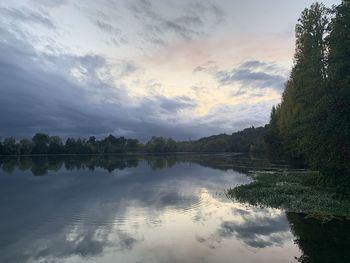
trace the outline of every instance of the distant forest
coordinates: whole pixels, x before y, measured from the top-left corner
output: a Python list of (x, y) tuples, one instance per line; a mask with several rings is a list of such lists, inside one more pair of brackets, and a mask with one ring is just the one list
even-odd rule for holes
[(18, 141), (13, 137), (6, 138), (0, 142), (0, 155), (35, 155), (58, 154), (105, 154), (128, 153), (155, 153), (178, 152), (240, 152), (245, 153), (249, 152), (256, 153), (260, 153), (265, 152), (265, 146), (264, 141), (265, 129), (261, 127), (257, 128), (252, 127), (230, 135), (222, 134), (204, 138), (198, 140), (182, 142), (177, 142), (171, 138), (157, 137), (152, 137), (145, 145), (136, 139), (129, 139), (122, 137), (117, 137), (110, 135), (103, 139), (99, 140), (92, 136), (88, 139), (80, 138), (69, 138), (63, 142), (61, 138), (57, 136), (51, 136), (42, 133), (38, 133), (31, 139), (23, 139)]
[(303, 162), (325, 174), (335, 177), (349, 179), (350, 175), (350, 0), (343, 0), (341, 4), (331, 8), (327, 8), (322, 4), (316, 3), (303, 11), (296, 27), (296, 46), (293, 66), (289, 79), (286, 83), (281, 103), (272, 109), (270, 122), (264, 127), (256, 128), (252, 127), (230, 135), (222, 134), (191, 141), (177, 142), (170, 138), (154, 137), (148, 142), (144, 144), (135, 139), (117, 138), (112, 135), (99, 140), (94, 137), (87, 139), (68, 138), (64, 143), (60, 137), (39, 133), (31, 139), (23, 139), (18, 142), (13, 136), (0, 141), (0, 155), (58, 154), (95, 154), (137, 152), (236, 152), (265, 153), (274, 158), (281, 158)]

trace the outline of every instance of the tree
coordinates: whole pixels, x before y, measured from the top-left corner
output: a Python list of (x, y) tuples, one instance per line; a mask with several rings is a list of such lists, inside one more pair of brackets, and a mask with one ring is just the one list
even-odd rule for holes
[(60, 137), (56, 136), (52, 136), (50, 137), (49, 138), (49, 143), (48, 150), (48, 154), (60, 154), (64, 153), (64, 149), (62, 141)]
[(280, 109), (272, 111), (270, 123), (270, 139), (265, 140), (270, 148), (274, 148), (277, 140), (272, 131), (276, 131), (275, 124), (276, 114), (283, 154), (287, 153), (288, 157), (304, 159), (312, 168), (320, 171), (346, 190), (350, 184), (350, 59), (350, 0), (345, 0), (333, 10), (333, 18), (329, 20), (329, 12), (321, 5), (316, 3), (304, 11), (295, 31), (297, 36), (295, 62), (290, 79), (287, 83), (283, 95)]
[(176, 152), (177, 150), (177, 144), (175, 140), (171, 138), (168, 138), (166, 144), (167, 142), (166, 150), (169, 152)]
[(268, 126), (267, 124), (267, 131), (265, 136), (264, 137), (264, 141), (266, 142), (268, 155), (273, 158), (281, 158), (283, 152), (281, 140), (280, 136), (280, 132), (278, 126), (278, 118), (279, 108), (279, 104), (277, 107), (273, 106), (270, 117), (270, 122)]
[(10, 138), (5, 138), (3, 142), (3, 153), (6, 155), (17, 155), (19, 152), (19, 148), (17, 144), (16, 145), (16, 141), (15, 137), (8, 137)]
[(150, 141), (147, 142), (147, 151), (152, 152), (164, 152), (166, 147), (166, 139), (162, 137), (153, 136)]
[(31, 154), (33, 149), (33, 145), (32, 141), (31, 141), (27, 139), (22, 139), (19, 143), (19, 153), (22, 155), (29, 155)]
[(76, 146), (75, 139), (73, 138), (67, 138), (66, 142), (65, 143), (65, 153), (70, 154), (75, 154), (76, 152)]
[(4, 151), (2, 142), (2, 138), (0, 136), (0, 155), (4, 154)]
[[(272, 111), (269, 127), (269, 131), (265, 139), (270, 150), (276, 149), (277, 153), (273, 155), (291, 158), (302, 158), (303, 154), (297, 150), (292, 138), (298, 137), (303, 138), (304, 133), (296, 134), (301, 129), (294, 129), (295, 125), (300, 125), (299, 120), (305, 117), (308, 113), (324, 95), (326, 91), (325, 89), (327, 81), (327, 42), (329, 18), (329, 10), (323, 4), (315, 3), (309, 8), (304, 10), (296, 26), (296, 47), (294, 59), (294, 65), (290, 77), (285, 86), (280, 106)], [(291, 131), (294, 132), (292, 136)]]
[(298, 144), (299, 150), (305, 153), (308, 162), (312, 167), (320, 169), (323, 173), (338, 177), (333, 179), (349, 181), (350, 173), (350, 73), (350, 1), (347, 0), (335, 8), (335, 16), (332, 21), (330, 26), (331, 30), (329, 37), (328, 81), (326, 89), (326, 94), (318, 102), (309, 114), (299, 122), (300, 132), (305, 134), (304, 139)]
[(38, 133), (33, 136), (32, 140), (34, 144), (34, 146), (32, 152), (34, 154), (47, 154), (48, 150), (49, 142), (50, 140), (48, 134)]
[(294, 66), (292, 70), (290, 78), (286, 85), (282, 98), (282, 102), (280, 107), (279, 128), (282, 134), (285, 134), (297, 118), (301, 116), (317, 102), (321, 98), (324, 93), (325, 84), (327, 74), (326, 71), (326, 53), (327, 47), (326, 43), (327, 29), (329, 21), (328, 17), (329, 11), (325, 8), (323, 4), (315, 3), (310, 8), (303, 11), (296, 27), (296, 49), (294, 59)]
[(94, 136), (90, 136), (87, 142), (87, 146), (89, 147), (89, 152), (92, 153), (97, 153), (98, 151), (98, 142), (96, 141), (96, 137)]
[(136, 139), (128, 139), (126, 143), (127, 145), (127, 149), (133, 151), (137, 150), (139, 147), (140, 142)]

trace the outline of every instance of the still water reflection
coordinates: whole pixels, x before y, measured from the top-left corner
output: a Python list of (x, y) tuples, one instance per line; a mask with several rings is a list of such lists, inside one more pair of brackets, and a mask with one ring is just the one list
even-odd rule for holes
[(274, 209), (253, 207), (230, 201), (225, 194), (225, 189), (249, 182), (247, 172), (254, 170), (281, 170), (290, 168), (282, 163), (268, 163), (262, 160), (229, 155), (181, 155), (177, 156), (140, 157), (102, 156), (79, 157), (75, 156), (58, 157), (14, 158), (0, 159), (0, 262), (187, 262), (350, 262), (349, 246), (350, 226), (348, 221), (333, 221), (325, 223), (297, 214)]

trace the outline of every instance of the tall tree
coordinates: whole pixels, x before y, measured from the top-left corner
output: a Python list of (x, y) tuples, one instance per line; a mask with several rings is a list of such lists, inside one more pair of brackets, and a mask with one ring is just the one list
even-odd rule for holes
[[(270, 127), (274, 127), (275, 118), (273, 116), (277, 115), (278, 123), (278, 129), (282, 138), (283, 150), (293, 157), (303, 157), (312, 168), (320, 170), (324, 174), (330, 175), (339, 184), (348, 188), (350, 181), (350, 67), (350, 0), (343, 0), (341, 4), (332, 11), (332, 20), (329, 16), (330, 12), (321, 5), (316, 3), (304, 11), (296, 28), (296, 46), (295, 64), (283, 95), (281, 106), (279, 110), (271, 115)], [(273, 147), (272, 141), (265, 141)]]
[(329, 11), (325, 8), (323, 4), (315, 3), (310, 8), (303, 11), (296, 27), (296, 48), (294, 60), (294, 64), (289, 81), (287, 82), (285, 90), (282, 97), (282, 101), (280, 109), (279, 127), (282, 133), (287, 133), (289, 128), (295, 121), (299, 117), (312, 107), (321, 97), (324, 92), (325, 83), (327, 74), (326, 71), (326, 52), (327, 48), (326, 41)]
[[(315, 3), (309, 8), (303, 11), (296, 27), (296, 47), (294, 59), (294, 65), (289, 79), (286, 84), (284, 92), (282, 96), (282, 101), (280, 105), (271, 116), (276, 116), (270, 120), (270, 137), (273, 133), (277, 141), (280, 138), (280, 142), (272, 142), (271, 138), (266, 141), (270, 149), (275, 149), (277, 145), (281, 148), (276, 149), (286, 157), (293, 158), (302, 158), (302, 153), (296, 150), (295, 145), (294, 137), (299, 130), (294, 129), (299, 119), (303, 118), (315, 105), (325, 93), (325, 89), (327, 77), (327, 41), (329, 18), (329, 10), (323, 4)], [(296, 136), (302, 137), (303, 133)], [(277, 131), (272, 129), (276, 129), (277, 124)]]
[[(303, 148), (306, 152), (310, 163), (315, 167), (319, 168), (325, 173), (332, 175), (347, 175), (350, 177), (350, 83), (350, 0), (344, 0), (340, 5), (335, 8), (335, 17), (333, 18), (330, 26), (331, 30), (329, 37), (328, 81), (326, 94), (318, 103), (303, 123), (308, 129), (303, 130), (307, 135), (304, 141)], [(314, 127), (310, 126), (310, 122), (314, 124)], [(342, 176), (341, 179), (347, 179)]]

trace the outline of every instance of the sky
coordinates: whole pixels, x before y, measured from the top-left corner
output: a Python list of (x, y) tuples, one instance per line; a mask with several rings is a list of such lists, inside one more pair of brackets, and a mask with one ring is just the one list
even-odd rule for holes
[[(251, 126), (263, 126), (268, 122), (271, 108), (280, 101), (284, 86), (293, 63), (295, 24), (303, 9), (310, 6), (313, 1), (305, 0), (177, 0), (21, 0), (17, 1), (0, 1), (0, 136), (30, 137), (39, 132), (66, 137), (86, 137), (90, 136), (103, 137), (109, 134), (147, 140), (154, 136), (163, 136), (183, 140), (193, 139), (215, 134), (235, 132)], [(340, 0), (326, 0), (325, 5), (339, 4)]]

